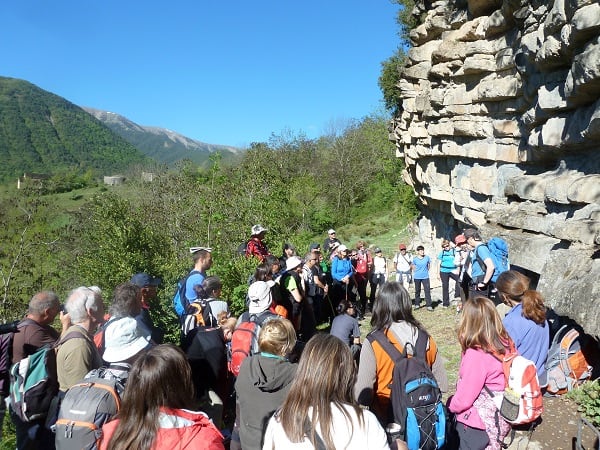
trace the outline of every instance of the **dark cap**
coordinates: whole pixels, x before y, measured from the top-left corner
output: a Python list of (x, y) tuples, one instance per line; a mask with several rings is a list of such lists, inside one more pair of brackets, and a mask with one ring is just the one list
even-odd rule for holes
[(319, 243), (311, 243), (309, 249), (311, 251), (320, 251), (321, 247)]
[(137, 273), (131, 278), (130, 282), (140, 287), (152, 286), (156, 286), (160, 285), (162, 281), (160, 278), (151, 276), (146, 273)]

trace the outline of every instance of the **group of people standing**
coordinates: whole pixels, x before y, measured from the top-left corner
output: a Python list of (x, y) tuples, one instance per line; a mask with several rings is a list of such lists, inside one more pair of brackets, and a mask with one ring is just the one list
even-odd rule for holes
[[(57, 345), (57, 364), (61, 395), (95, 369), (104, 366), (126, 382), (118, 417), (104, 426), (100, 449), (223, 448), (223, 402), (235, 391), (235, 425), (230, 449), (314, 448), (319, 449), (376, 449), (403, 448), (404, 442), (390, 439), (384, 428), (391, 422), (390, 401), (394, 362), (377, 341), (368, 339), (361, 346), (357, 318), (360, 308), (371, 308), (371, 331), (381, 331), (398, 350), (415, 348), (420, 336), (426, 338), (425, 360), (443, 393), (448, 391), (447, 372), (436, 342), (414, 315), (415, 306), (406, 285), (417, 279), (427, 298), (428, 286), (422, 273), (431, 263), (420, 247), (411, 259), (402, 244), (393, 260), (397, 281), (387, 281), (387, 265), (380, 248), (368, 249), (362, 240), (351, 250), (337, 240), (335, 231), (330, 229), (324, 245), (311, 244), (301, 260), (293, 245), (284, 244), (281, 259), (272, 255), (263, 241), (266, 229), (258, 225), (252, 227), (254, 244), (247, 243), (246, 250), (259, 258), (249, 286), (246, 312), (238, 319), (230, 317), (227, 302), (220, 298), (222, 286), (218, 277), (206, 274), (212, 265), (212, 249), (201, 246), (189, 249), (194, 265), (184, 285), (188, 302), (205, 305), (193, 315), (193, 322), (182, 320), (182, 347), (161, 344), (163, 331), (153, 325), (146, 307), (161, 281), (146, 274), (137, 274), (128, 282), (116, 287), (107, 316), (101, 292), (97, 287), (80, 287), (69, 293), (63, 314), (58, 298), (51, 291), (35, 294), (14, 338), (13, 363), (46, 344)], [(463, 305), (457, 336), (462, 352), (455, 395), (448, 400), (448, 408), (456, 417), (459, 448), (497, 449), (511, 426), (498, 416), (487, 392), (501, 392), (505, 386), (501, 357), (513, 348), (536, 364), (541, 386), (545, 383), (544, 364), (549, 346), (549, 328), (541, 295), (530, 287), (530, 279), (512, 269), (501, 274), (494, 284), (498, 301), (507, 307), (501, 314), (487, 295), (491, 280), (487, 255), (470, 260), (469, 254), (482, 242), (476, 230), (466, 230), (453, 241), (443, 241), (438, 260), (443, 287), (454, 278)], [(233, 381), (227, 373), (228, 343), (246, 321), (258, 321), (256, 348), (242, 359)], [(43, 420), (23, 424), (10, 412), (17, 428), (17, 448), (53, 448), (54, 439)], [(330, 334), (316, 331), (318, 321), (327, 317), (326, 306), (337, 311)], [(190, 349), (201, 342), (202, 364), (190, 358)], [(59, 315), (63, 333), (55, 332), (50, 324)], [(366, 285), (371, 282), (371, 295), (367, 298)], [(442, 305), (450, 304), (447, 291)], [(94, 337), (99, 327), (102, 340)]]

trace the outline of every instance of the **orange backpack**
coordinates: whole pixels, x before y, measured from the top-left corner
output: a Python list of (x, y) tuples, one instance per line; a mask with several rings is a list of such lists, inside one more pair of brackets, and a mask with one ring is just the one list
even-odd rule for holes
[(557, 395), (563, 394), (578, 386), (591, 377), (592, 368), (588, 363), (583, 351), (584, 345), (584, 336), (575, 328), (569, 325), (563, 325), (556, 334), (552, 341), (545, 366), (546, 367), (548, 383), (547, 392)]

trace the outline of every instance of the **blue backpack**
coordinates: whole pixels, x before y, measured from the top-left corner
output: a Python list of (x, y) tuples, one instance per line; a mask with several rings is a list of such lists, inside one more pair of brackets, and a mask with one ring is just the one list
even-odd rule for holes
[[(367, 338), (370, 342), (377, 341), (394, 363), (392, 376), (389, 419), (393, 419), (395, 430), (391, 430), (389, 425), (386, 431), (390, 440), (399, 437), (405, 441), (409, 450), (435, 450), (444, 447), (446, 440), (446, 413), (442, 400), (442, 395), (436, 380), (426, 361), (426, 354), (429, 336), (425, 331), (419, 330), (416, 344), (406, 343), (402, 352), (396, 348), (383, 331), (378, 330), (370, 333)], [(411, 356), (407, 351), (408, 346), (412, 347), (413, 351)]]
[(193, 270), (179, 281), (172, 301), (173, 307), (177, 315), (182, 323), (183, 323), (184, 316), (189, 308), (190, 302), (185, 295), (186, 291), (186, 284), (188, 279), (191, 275), (200, 273), (199, 271)]
[[(510, 270), (510, 265), (508, 255), (509, 248), (508, 247), (508, 243), (503, 239), (498, 237), (494, 237), (485, 244), (489, 250), (495, 267), (494, 273), (491, 279), (492, 282), (496, 282), (499, 275), (504, 272)], [(485, 265), (476, 251), (476, 256), (481, 267), (485, 267)]]

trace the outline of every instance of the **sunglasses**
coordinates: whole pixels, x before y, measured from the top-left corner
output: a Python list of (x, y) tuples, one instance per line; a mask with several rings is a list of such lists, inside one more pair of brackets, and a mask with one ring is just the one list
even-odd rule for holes
[(189, 250), (191, 254), (198, 252), (203, 250), (209, 252), (209, 253), (212, 252), (212, 248), (208, 247), (190, 247)]

